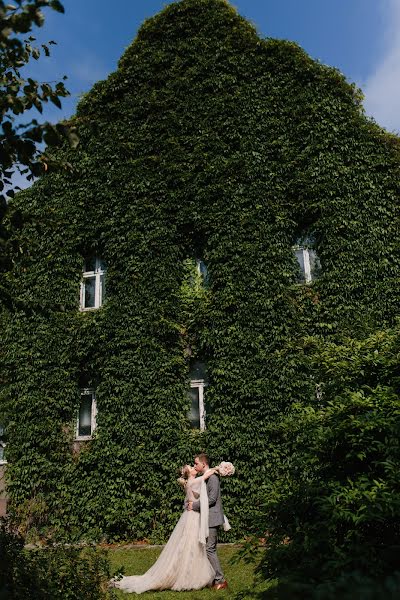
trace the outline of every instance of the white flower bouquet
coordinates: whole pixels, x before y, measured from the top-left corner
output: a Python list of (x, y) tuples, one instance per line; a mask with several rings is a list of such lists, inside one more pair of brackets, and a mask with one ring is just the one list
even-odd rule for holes
[(222, 477), (228, 476), (232, 476), (235, 472), (235, 468), (233, 464), (229, 462), (224, 461), (215, 467), (217, 471), (218, 474)]

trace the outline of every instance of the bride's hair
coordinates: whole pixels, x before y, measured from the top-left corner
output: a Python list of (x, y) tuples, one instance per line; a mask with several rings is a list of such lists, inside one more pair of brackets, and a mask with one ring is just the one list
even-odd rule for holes
[(191, 466), (187, 464), (181, 468), (180, 473), (181, 476), (177, 480), (179, 484), (180, 485), (184, 488), (186, 485), (190, 474)]

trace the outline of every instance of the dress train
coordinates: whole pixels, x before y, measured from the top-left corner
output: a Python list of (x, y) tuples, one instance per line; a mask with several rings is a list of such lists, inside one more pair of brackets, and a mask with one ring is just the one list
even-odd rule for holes
[(140, 593), (151, 590), (164, 590), (168, 589), (176, 591), (200, 589), (209, 586), (213, 583), (215, 573), (206, 555), (205, 542), (205, 531), (208, 535), (208, 503), (205, 483), (200, 477), (187, 484), (186, 500), (192, 500), (200, 497), (201, 507), (201, 513), (185, 510), (181, 516), (160, 556), (154, 564), (144, 575), (136, 576), (126, 576), (115, 583), (115, 587), (126, 592)]

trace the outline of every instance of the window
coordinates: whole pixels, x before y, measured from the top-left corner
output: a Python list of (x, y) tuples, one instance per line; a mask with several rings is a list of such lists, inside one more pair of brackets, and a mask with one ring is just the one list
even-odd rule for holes
[(315, 396), (319, 406), (322, 406), (322, 404), (321, 404), (324, 397), (323, 384), (324, 383), (319, 383), (315, 384)]
[(0, 465), (3, 464), (7, 463), (5, 456), (5, 450), (6, 444), (4, 440), (5, 436), (5, 432), (4, 428), (1, 424), (0, 427)]
[(297, 245), (294, 247), (294, 251), (298, 264), (299, 268), (297, 276), (297, 283), (310, 283), (319, 277), (321, 266), (315, 250), (308, 246), (304, 245)]
[(207, 267), (205, 263), (202, 259), (192, 257), (184, 259), (183, 264), (183, 273), (182, 286), (181, 290), (184, 296), (190, 299), (203, 297), (205, 291), (208, 287), (209, 281), (209, 275)]
[(208, 270), (206, 265), (203, 260), (199, 259), (196, 259), (196, 270), (202, 281), (203, 285), (207, 286), (209, 279)]
[(80, 309), (83, 311), (96, 309), (102, 306), (105, 299), (105, 264), (103, 260), (99, 258), (93, 257), (85, 260), (83, 275), (83, 279), (81, 284), (80, 305)]
[(96, 418), (97, 412), (95, 394), (94, 390), (85, 388), (81, 392), (81, 401), (77, 417), (76, 432), (76, 440), (87, 440), (91, 439), (96, 427)]
[(192, 379), (190, 382), (190, 390), (189, 394), (191, 403), (189, 413), (189, 420), (192, 428), (196, 429), (205, 430), (205, 412), (204, 395), (205, 383), (204, 379)]

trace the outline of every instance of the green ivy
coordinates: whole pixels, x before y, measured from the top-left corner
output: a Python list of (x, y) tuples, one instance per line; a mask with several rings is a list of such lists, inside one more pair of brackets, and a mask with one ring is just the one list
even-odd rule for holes
[[(297, 345), (307, 334), (335, 340), (350, 334), (358, 339), (395, 318), (399, 301), (398, 141), (364, 116), (359, 91), (336, 70), (316, 62), (294, 43), (260, 38), (252, 26), (224, 0), (181, 0), (145, 22), (113, 73), (81, 99), (74, 122), (81, 142), (75, 150), (61, 145), (53, 156), (72, 165), (66, 173), (51, 171), (14, 199), (10, 216), (7, 254), (10, 268), (2, 278), (0, 417), (7, 423), (8, 486), (12, 516), (25, 527), (54, 537), (165, 540), (182, 508), (181, 493), (175, 482), (175, 469), (205, 448), (215, 460), (232, 460), (238, 475), (222, 482), (225, 508), (233, 527), (229, 540), (252, 530), (259, 507), (260, 480), (272, 479), (289, 460), (277, 442), (276, 424), (294, 403), (312, 398), (320, 375), (309, 369)], [(79, 290), (84, 256), (98, 254), (107, 263), (107, 302), (97, 311), (79, 313)], [(187, 418), (189, 370), (196, 359), (208, 364), (207, 431), (191, 431)], [(73, 427), (83, 382), (97, 389), (98, 425), (95, 437), (78, 452), (73, 452)], [(310, 286), (296, 284), (298, 271), (292, 248), (299, 237), (312, 235), (322, 268), (320, 279)], [(193, 279), (194, 258), (204, 259), (209, 275), (206, 287)]]

